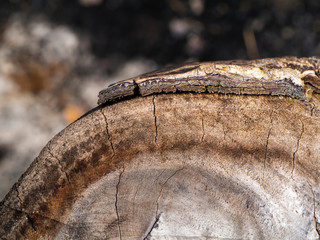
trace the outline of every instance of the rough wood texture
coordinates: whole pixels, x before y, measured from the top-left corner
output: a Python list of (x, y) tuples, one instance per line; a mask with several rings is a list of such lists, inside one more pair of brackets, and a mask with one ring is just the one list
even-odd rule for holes
[[(318, 239), (320, 235), (320, 122), (317, 87), (309, 86), (301, 78), (298, 87), (291, 83), (293, 89), (298, 89), (301, 97), (287, 96), (270, 96), (258, 94), (245, 95), (241, 94), (178, 93), (141, 96), (99, 106), (69, 126), (50, 141), (30, 167), (8, 194), (0, 206), (0, 237), (6, 239), (179, 239)], [(284, 82), (274, 80), (275, 89)], [(104, 95), (105, 100), (119, 97)], [(220, 90), (224, 85), (223, 78), (220, 82)], [(310, 74), (314, 81), (317, 75)], [(314, 92), (309, 95), (310, 88)]]
[(319, 92), (320, 86), (319, 74), (320, 64), (320, 59), (315, 57), (311, 58), (305, 58), (288, 57), (284, 58), (279, 58), (255, 60), (248, 61), (240, 60), (186, 64), (179, 67), (150, 73), (116, 83), (111, 85), (99, 93), (99, 99), (98, 104), (115, 101), (123, 98), (141, 95), (146, 96), (151, 94), (160, 93), (190, 92), (203, 93), (243, 94), (256, 95), (276, 95), (287, 96), (303, 100), (310, 99), (313, 91)]

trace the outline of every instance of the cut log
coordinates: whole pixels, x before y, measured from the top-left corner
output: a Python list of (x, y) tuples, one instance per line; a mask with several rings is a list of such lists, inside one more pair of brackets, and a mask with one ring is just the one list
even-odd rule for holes
[(63, 130), (50, 141), (0, 204), (0, 235), (2, 239), (252, 239), (318, 239), (320, 235), (320, 125), (319, 82), (318, 73), (320, 58), (283, 58), (279, 59), (263, 59), (259, 61), (200, 63), (145, 75), (111, 86), (100, 93), (100, 105)]

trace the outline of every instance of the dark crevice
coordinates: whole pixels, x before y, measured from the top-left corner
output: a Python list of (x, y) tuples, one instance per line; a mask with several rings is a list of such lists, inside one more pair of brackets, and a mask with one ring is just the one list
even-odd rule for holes
[(30, 224), (33, 230), (36, 232), (37, 230), (35, 226), (35, 222), (34, 219), (27, 214), (27, 217), (28, 221)]
[(154, 183), (158, 180), (161, 175), (165, 172), (165, 168), (164, 170), (162, 170), (160, 174), (157, 176), (153, 182)]
[[(3, 206), (14, 211), (25, 214), (28, 217), (26, 218), (33, 216), (38, 216), (42, 218), (47, 219), (56, 223), (56, 224), (60, 224), (64, 226), (68, 226), (67, 227), (72, 229), (72, 226), (71, 226), (56, 219), (51, 218), (38, 213), (29, 213), (23, 210), (16, 209), (7, 205), (5, 205)], [(33, 222), (34, 224), (34, 221)]]
[(310, 116), (313, 117), (315, 113), (316, 108), (317, 109), (315, 104), (312, 104), (311, 102)]
[[(156, 227), (160, 217), (161, 213), (159, 213), (159, 200), (162, 194), (164, 187), (172, 177), (173, 177), (179, 172), (185, 168), (183, 167), (177, 170), (167, 178), (161, 186), (161, 188), (158, 196), (156, 202), (156, 209), (155, 220), (151, 228), (143, 239), (147, 239), (150, 235), (153, 229)], [(162, 174), (161, 172), (160, 176)]]
[(14, 188), (17, 194), (17, 198), (19, 202), (21, 210), (23, 208), (23, 204), (21, 203), (23, 203), (21, 197), (20, 199), (20, 195), (17, 184), (17, 183), (14, 184)]
[(103, 111), (103, 109), (100, 109), (100, 111), (104, 118), (106, 126), (106, 131), (108, 140), (110, 144), (112, 151), (112, 155), (111, 157), (112, 159), (115, 155), (115, 150), (113, 145), (112, 138), (109, 131), (109, 126), (107, 118)]
[(156, 109), (155, 99), (155, 95), (153, 95), (153, 101), (152, 99), (153, 105), (153, 113), (154, 117), (155, 133), (155, 139), (154, 137), (155, 144), (157, 144), (158, 132), (157, 120)]
[(184, 66), (184, 64), (180, 67), (178, 66), (169, 71), (164, 73), (164, 75), (181, 74), (193, 71), (194, 70), (199, 68), (201, 66), (198, 64), (193, 65), (195, 66)]
[(226, 131), (225, 126), (226, 125), (222, 124), (222, 128), (224, 141), (226, 141), (227, 129)]
[(268, 149), (269, 141), (271, 133), (273, 126), (273, 121), (272, 117), (274, 110), (272, 110), (270, 114), (270, 124), (267, 136), (265, 148), (265, 152), (263, 166), (263, 173), (262, 180), (264, 180), (265, 171), (267, 158), (268, 158)]
[(132, 95), (137, 96), (141, 96), (139, 86), (136, 82), (137, 81), (133, 80), (133, 86), (134, 86), (133, 90), (134, 94)]
[(48, 150), (49, 153), (52, 157), (54, 159), (58, 162), (59, 167), (61, 171), (62, 172), (64, 173), (67, 181), (71, 188), (72, 190), (73, 188), (73, 187), (70, 180), (69, 176), (62, 166), (61, 162), (57, 157), (52, 154), (51, 150)]
[(269, 140), (271, 133), (272, 127), (270, 127), (268, 133), (266, 141), (265, 152), (264, 160), (263, 165), (264, 163), (263, 170), (263, 177), (262, 179), (264, 180), (265, 169), (266, 167), (266, 163), (268, 155), (268, 148)]
[(305, 123), (301, 122), (301, 131), (299, 136), (297, 140), (296, 148), (293, 154), (292, 159), (292, 166), (291, 177), (293, 178), (294, 171), (295, 169), (296, 159), (296, 155), (299, 149), (300, 141), (304, 132), (304, 124)]
[(146, 240), (150, 235), (153, 230), (154, 229), (158, 227), (158, 222), (160, 218), (160, 213), (156, 218), (150, 229), (146, 235), (143, 239), (144, 240)]
[(138, 193), (141, 188), (140, 187), (142, 184), (143, 178), (141, 178), (139, 182), (138, 186), (134, 194), (134, 196), (132, 201), (132, 205), (133, 215), (135, 212), (135, 201)]
[(201, 142), (205, 141), (204, 140), (205, 134), (204, 121), (203, 116), (201, 120), (202, 122), (202, 133)]
[(320, 224), (317, 219), (316, 214), (316, 210), (315, 212), (316, 206), (315, 194), (311, 184), (309, 183), (310, 188), (312, 193), (313, 201), (313, 218), (315, 226), (315, 229), (318, 235), (318, 236), (320, 240)]
[(115, 201), (115, 207), (117, 218), (118, 227), (119, 235), (119, 239), (122, 240), (122, 233), (120, 223), (120, 218), (118, 206), (118, 200), (119, 188), (121, 181), (122, 174), (124, 173), (124, 168), (123, 166), (123, 170), (120, 172), (118, 182), (116, 186)]

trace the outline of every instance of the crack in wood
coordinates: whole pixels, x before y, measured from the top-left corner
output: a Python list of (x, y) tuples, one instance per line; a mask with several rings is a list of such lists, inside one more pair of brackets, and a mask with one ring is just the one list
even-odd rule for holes
[(153, 95), (152, 101), (153, 103), (153, 114), (154, 118), (155, 132), (155, 136), (154, 140), (155, 144), (157, 144), (158, 132), (157, 120), (156, 109), (155, 99), (156, 95)]
[(117, 219), (119, 235), (119, 239), (122, 240), (122, 232), (121, 228), (120, 224), (121, 225), (118, 205), (118, 200), (119, 188), (121, 180), (122, 175), (124, 172), (124, 165), (123, 168), (119, 175), (119, 178), (116, 186), (115, 201), (115, 208)]
[(320, 240), (320, 223), (319, 223), (317, 218), (316, 215), (316, 205), (315, 194), (312, 186), (308, 181), (308, 183), (310, 187), (313, 198), (313, 218), (315, 226), (315, 229), (319, 237)]
[(33, 216), (38, 216), (45, 219), (49, 220), (62, 225), (67, 227), (71, 229), (73, 228), (72, 226), (66, 223), (60, 221), (56, 219), (51, 218), (47, 216), (45, 216), (39, 213), (30, 213), (24, 210), (20, 209), (20, 210), (7, 205), (2, 205), (5, 207), (12, 210), (13, 211), (14, 211), (25, 214), (27, 218)]
[(37, 229), (36, 228), (34, 219), (28, 215), (27, 216), (28, 222), (29, 222), (32, 228), (36, 233), (37, 231)]
[(14, 186), (14, 188), (17, 194), (17, 198), (20, 205), (20, 209), (22, 210), (23, 209), (23, 205), (22, 202), (23, 204), (21, 197), (20, 199), (20, 194), (18, 188), (18, 183), (15, 183)]
[(301, 131), (299, 136), (297, 140), (296, 147), (296, 148), (293, 154), (292, 159), (292, 166), (291, 177), (293, 178), (295, 167), (296, 155), (299, 149), (300, 141), (304, 132), (304, 124), (301, 120)]
[(265, 171), (267, 158), (268, 156), (268, 150), (269, 140), (273, 126), (273, 120), (272, 115), (273, 117), (274, 110), (272, 110), (270, 114), (270, 124), (267, 136), (265, 148), (265, 152), (263, 164), (263, 170), (262, 181), (264, 181)]
[(203, 116), (201, 119), (202, 128), (202, 132), (201, 143), (203, 143), (205, 135), (204, 121)]
[(105, 121), (106, 127), (107, 138), (110, 144), (112, 150), (112, 154), (111, 159), (115, 156), (115, 150), (113, 145), (112, 138), (109, 131), (109, 125), (108, 120), (106, 116), (103, 111), (103, 109), (100, 109), (100, 111), (103, 116)]
[(65, 171), (62, 165), (60, 160), (55, 156), (53, 154), (49, 148), (48, 147), (48, 152), (51, 156), (51, 157), (57, 161), (60, 169), (65, 175), (67, 181), (70, 186), (72, 191), (73, 191), (73, 187), (70, 180), (69, 176), (66, 170)]
[[(159, 200), (162, 194), (162, 192), (164, 187), (172, 177), (174, 177), (176, 174), (184, 169), (184, 167), (183, 167), (179, 169), (178, 169), (172, 174), (167, 178), (161, 186), (161, 188), (158, 196), (156, 202), (156, 209), (155, 220), (150, 229), (147, 233), (143, 239), (148, 239), (148, 238), (151, 234), (152, 231), (155, 227), (159, 220), (161, 213), (157, 213), (159, 212)], [(160, 174), (161, 175), (163, 172)]]
[(147, 240), (154, 228), (156, 228), (159, 221), (160, 217), (161, 214), (159, 214), (156, 218), (150, 229), (146, 235), (143, 239), (143, 240)]

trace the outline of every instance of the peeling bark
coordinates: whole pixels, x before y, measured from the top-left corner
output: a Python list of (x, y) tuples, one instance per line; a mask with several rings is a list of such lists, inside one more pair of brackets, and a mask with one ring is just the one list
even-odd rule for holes
[(189, 63), (176, 68), (146, 74), (111, 85), (99, 93), (99, 99), (98, 104), (102, 104), (119, 100), (119, 99), (138, 96), (145, 96), (157, 93), (172, 93), (181, 92), (210, 93), (264, 95), (272, 95), (287, 96), (302, 100), (307, 100), (312, 97), (312, 92), (319, 93), (319, 77), (317, 73), (320, 66), (320, 60), (317, 58), (304, 58), (287, 57), (281, 58), (254, 60), (247, 61), (243, 60), (224, 61), (200, 63)]

